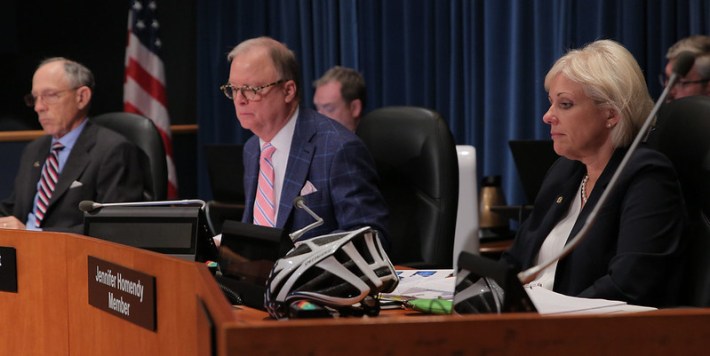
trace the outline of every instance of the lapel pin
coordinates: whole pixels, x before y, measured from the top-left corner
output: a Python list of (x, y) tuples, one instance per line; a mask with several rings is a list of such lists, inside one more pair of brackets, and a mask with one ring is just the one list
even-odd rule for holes
[(33, 164), (33, 167), (38, 168), (40, 165), (39, 161), (35, 161)]
[(563, 200), (563, 196), (558, 196), (556, 200), (557, 205), (558, 204), (561, 204)]

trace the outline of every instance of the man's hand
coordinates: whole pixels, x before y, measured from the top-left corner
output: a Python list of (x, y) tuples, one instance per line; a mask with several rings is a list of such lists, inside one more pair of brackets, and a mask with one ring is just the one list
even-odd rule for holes
[(0, 228), (7, 229), (24, 229), (27, 227), (23, 223), (13, 216), (9, 216), (5, 217), (0, 217)]

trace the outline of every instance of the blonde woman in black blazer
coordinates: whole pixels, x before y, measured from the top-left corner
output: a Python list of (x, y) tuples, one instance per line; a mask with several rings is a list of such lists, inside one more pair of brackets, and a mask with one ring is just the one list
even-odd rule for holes
[[(542, 119), (548, 124), (556, 153), (562, 156), (550, 169), (536, 199), (533, 212), (521, 227), (513, 245), (501, 258), (521, 269), (526, 269), (557, 254), (578, 231), (608, 185), (609, 181), (652, 107), (652, 103), (641, 70), (631, 54), (615, 41), (599, 40), (579, 50), (572, 50), (558, 60), (546, 76), (545, 87), (549, 94), (550, 107)], [(676, 173), (667, 158), (660, 153), (641, 146), (634, 154), (586, 237), (571, 254), (546, 269), (533, 283), (566, 295), (621, 300), (634, 304), (653, 306), (668, 306), (677, 304), (684, 242), (681, 238), (685, 220), (685, 210)]]

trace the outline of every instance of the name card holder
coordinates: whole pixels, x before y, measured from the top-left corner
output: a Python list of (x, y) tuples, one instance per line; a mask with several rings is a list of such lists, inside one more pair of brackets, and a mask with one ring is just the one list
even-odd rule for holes
[(18, 293), (18, 282), (16, 256), (16, 249), (13, 247), (8, 247), (0, 246), (0, 291)]
[(101, 310), (152, 331), (156, 331), (157, 321), (156, 308), (155, 277), (123, 266), (99, 259), (88, 255), (88, 282), (89, 304)]

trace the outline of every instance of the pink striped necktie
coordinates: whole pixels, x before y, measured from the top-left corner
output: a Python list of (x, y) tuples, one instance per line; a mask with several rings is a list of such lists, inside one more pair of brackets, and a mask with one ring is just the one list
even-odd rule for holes
[(62, 150), (65, 147), (58, 141), (53, 144), (51, 151), (46, 160), (41, 174), (39, 191), (37, 197), (35, 216), (36, 220), (35, 222), (37, 227), (41, 226), (41, 223), (44, 218), (50, 200), (57, 184), (59, 173), (58, 152)]
[(265, 143), (262, 149), (260, 159), (260, 170), (253, 214), (254, 218), (254, 224), (272, 227), (276, 225), (275, 207), (274, 174), (274, 167), (272, 161), (272, 157), (276, 148), (269, 143)]

